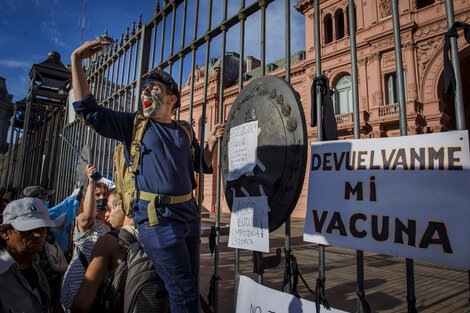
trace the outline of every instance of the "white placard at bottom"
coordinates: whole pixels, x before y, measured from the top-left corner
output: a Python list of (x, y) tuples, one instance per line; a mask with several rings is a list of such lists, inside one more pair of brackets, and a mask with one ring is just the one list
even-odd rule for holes
[[(300, 299), (290, 294), (279, 291), (266, 287), (255, 282), (251, 279), (241, 274), (239, 283), (237, 299), (236, 313), (289, 313), (316, 312), (315, 303), (304, 299)], [(320, 313), (344, 313), (345, 311), (335, 309), (327, 310), (322, 306), (320, 306)]]

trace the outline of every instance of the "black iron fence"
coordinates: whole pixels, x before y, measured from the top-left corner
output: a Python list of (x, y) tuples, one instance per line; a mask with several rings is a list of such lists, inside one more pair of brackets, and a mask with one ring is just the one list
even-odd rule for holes
[[(175, 77), (181, 89), (186, 90), (186, 98), (177, 114), (177, 118), (185, 119), (194, 124), (194, 120), (199, 121), (199, 138), (204, 138), (207, 102), (213, 93), (218, 93), (217, 107), (212, 112), (211, 125), (224, 120), (228, 113), (224, 94), (226, 86), (223, 82), (227, 72), (226, 55), (227, 34), (235, 25), (239, 30), (238, 77), (235, 81), (240, 92), (247, 80), (245, 58), (246, 32), (255, 32), (259, 34), (259, 55), (261, 75), (266, 75), (266, 22), (267, 8), (276, 0), (247, 1), (241, 0), (234, 15), (228, 16), (228, 1), (217, 1), (215, 5), (224, 7), (221, 24), (212, 25), (213, 1), (207, 0), (207, 12), (201, 12), (199, 0), (190, 1), (180, 0), (166, 1), (156, 1), (155, 16), (145, 23), (140, 19), (115, 41), (113, 45), (85, 64), (87, 81), (98, 102), (108, 108), (124, 111), (134, 111), (142, 109), (139, 100), (142, 83), (150, 71), (157, 68), (167, 71)], [(90, 160), (104, 176), (112, 179), (114, 168), (112, 156), (116, 142), (98, 135), (74, 118), (69, 105), (63, 118), (63, 110), (51, 109), (41, 114), (43, 123), (31, 128), (27, 143), (24, 136), (19, 140), (23, 128), (11, 133), (10, 143), (15, 135), (17, 145), (12, 145), (7, 157), (3, 157), (1, 165), (3, 186), (20, 186), (33, 183), (45, 184), (56, 190), (55, 202), (65, 199), (72, 191), (77, 181), (79, 158), (71, 147), (58, 139), (59, 132), (78, 149), (88, 145), (91, 149)], [(401, 136), (407, 136), (406, 105), (405, 101), (398, 7), (398, 0), (391, 0), (396, 68), (398, 87), (399, 126)], [(360, 128), (356, 40), (355, 2), (348, 0), (348, 33), (350, 41), (354, 138), (360, 138)], [(459, 130), (465, 129), (459, 62), (456, 39), (451, 39), (451, 53), (457, 85), (455, 100), (456, 123)], [(291, 26), (290, 11), (292, 6), (289, 0), (284, 0), (285, 41), (278, 45), (285, 50), (285, 71), (282, 76), (289, 82), (291, 78)], [(322, 76), (321, 41), (321, 27), (320, 0), (304, 1), (314, 6), (315, 68), (316, 76)], [(218, 277), (218, 253), (221, 204), (221, 189), (220, 170), (221, 144), (219, 140), (217, 166), (214, 180), (216, 187), (216, 240), (214, 277)], [(358, 312), (364, 312), (366, 308), (364, 284), (363, 251), (357, 251), (357, 278)], [(211, 44), (217, 39), (221, 57), (218, 64), (219, 85), (209, 91), (209, 69), (211, 62)], [(414, 312), (414, 288), (413, 259), (406, 260), (408, 312)], [(325, 247), (319, 246), (319, 279), (325, 281)], [(453, 0), (445, 0), (448, 29), (454, 24)], [(289, 219), (285, 225), (285, 242), (286, 258), (291, 253)], [(196, 83), (201, 68), (206, 71), (202, 90), (197, 90)], [(258, 28), (246, 30), (244, 25), (248, 19), (257, 19)], [(317, 141), (322, 141), (322, 118), (317, 118), (318, 124), (316, 129)], [(197, 53), (204, 50), (204, 67), (196, 67)], [(237, 287), (239, 251), (235, 249), (235, 287)], [(202, 205), (203, 182), (201, 174), (199, 180), (198, 203)], [(200, 35), (200, 17), (207, 17), (207, 29)], [(216, 278), (214, 288), (214, 311), (218, 312), (217, 293), (218, 283)], [(48, 156), (47, 167), (40, 167), (38, 162), (43, 154)], [(38, 167), (48, 171), (53, 180), (43, 181), (44, 172), (38, 172)], [(191, 40), (187, 40), (189, 30), (194, 31)], [(291, 292), (289, 282), (284, 291)], [(321, 116), (321, 105), (315, 115)], [(196, 102), (196, 92), (201, 96)], [(189, 72), (189, 80), (183, 76)], [(198, 117), (193, 116), (196, 109)], [(63, 120), (64, 126), (58, 127)], [(262, 283), (262, 274), (258, 279)], [(193, 26), (188, 25), (192, 19)], [(178, 70), (177, 76), (172, 72)], [(49, 151), (45, 154), (41, 149)]]

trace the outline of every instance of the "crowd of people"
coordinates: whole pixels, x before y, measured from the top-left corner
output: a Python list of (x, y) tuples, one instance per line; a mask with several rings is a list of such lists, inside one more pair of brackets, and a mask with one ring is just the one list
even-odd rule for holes
[(73, 236), (70, 260), (66, 260), (63, 241), (57, 236), (57, 222), (51, 219), (48, 203), (51, 193), (40, 186), (30, 186), (23, 190), (21, 199), (10, 201), (3, 209), (0, 233), (0, 312), (145, 312), (198, 312), (198, 260), (200, 236), (200, 213), (192, 192), (197, 186), (194, 174), (202, 163), (203, 173), (211, 173), (213, 152), (224, 131), (225, 124), (217, 124), (208, 135), (206, 147), (200, 146), (190, 125), (172, 119), (181, 102), (177, 84), (169, 74), (158, 69), (147, 74), (141, 96), (143, 112), (115, 112), (98, 104), (88, 88), (81, 61), (90, 57), (108, 43), (100, 41), (88, 41), (75, 50), (71, 56), (72, 84), (75, 99), (74, 108), (78, 117), (100, 135), (120, 141), (127, 168), (127, 175), (114, 175), (124, 177), (124, 181), (117, 185), (94, 180), (93, 174), (98, 170), (90, 163), (86, 169), (88, 183), (70, 229)]

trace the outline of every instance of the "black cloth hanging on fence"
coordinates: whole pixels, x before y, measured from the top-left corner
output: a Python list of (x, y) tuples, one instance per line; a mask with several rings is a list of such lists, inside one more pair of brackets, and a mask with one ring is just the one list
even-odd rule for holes
[(211, 278), (210, 283), (209, 291), (208, 296), (208, 306), (212, 308), (216, 300), (215, 297), (215, 283), (217, 280), (221, 280), (221, 278), (222, 277), (213, 275)]
[(416, 299), (411, 299), (407, 297), (406, 296), (407, 301), (408, 311), (408, 313), (418, 313), (417, 309), (416, 308)]
[(253, 251), (252, 257), (253, 267), (253, 273), (261, 275), (264, 273), (265, 266), (264, 265), (264, 261), (262, 253), (257, 251)]
[(330, 309), (328, 302), (325, 295), (325, 278), (321, 279), (320, 277), (317, 277), (315, 291), (315, 301), (316, 309), (317, 313), (320, 311), (320, 305), (323, 305), (326, 309)]
[(319, 85), (322, 99), (322, 126), (323, 132), (322, 141), (336, 140), (338, 139), (337, 126), (336, 120), (331, 97), (332, 96), (332, 92), (329, 87), (329, 82), (328, 78), (324, 75), (314, 78), (311, 88), (311, 127), (317, 126), (316, 106), (320, 104), (316, 104), (317, 99), (316, 95), (317, 91), (317, 87)]
[(458, 34), (457, 29), (459, 27), (464, 29), (464, 35), (466, 40), (470, 45), (470, 25), (462, 22), (455, 22), (453, 26), (449, 29), (445, 36), (444, 49), (444, 77), (445, 91), (445, 95), (454, 95), (456, 83), (453, 68), (453, 66), (449, 57), (450, 45), (450, 38), (453, 37), (458, 38)]
[(364, 292), (361, 292), (357, 291), (357, 294), (359, 302), (360, 302), (363, 309), (362, 311), (365, 313), (371, 313), (371, 309), (370, 306), (367, 301), (366, 301)]
[(211, 254), (212, 257), (213, 252), (214, 254), (216, 243), (216, 235), (217, 237), (216, 231), (221, 229), (212, 225), (209, 237), (209, 246)]
[(286, 286), (292, 279), (291, 294), (298, 298), (301, 298), (297, 291), (298, 281), (299, 276), (304, 285), (310, 293), (314, 295), (316, 304), (316, 312), (319, 313), (320, 311), (320, 305), (322, 305), (329, 310), (330, 308), (325, 296), (324, 291), (324, 278), (320, 287), (319, 283), (319, 279), (317, 279), (316, 291), (314, 292), (309, 286), (306, 281), (301, 274), (298, 265), (296, 258), (290, 251), (285, 249), (286, 261), (285, 267), (284, 276), (282, 287), (283, 291)]

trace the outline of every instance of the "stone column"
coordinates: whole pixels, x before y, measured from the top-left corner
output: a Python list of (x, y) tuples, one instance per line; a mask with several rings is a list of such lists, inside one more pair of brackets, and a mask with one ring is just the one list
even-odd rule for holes
[(369, 94), (372, 98), (372, 100), (369, 104), (371, 108), (381, 106), (383, 105), (382, 79), (380, 63), (380, 52), (375, 52), (369, 58), (370, 62), (370, 66), (368, 66), (368, 76), (367, 76), (369, 88)]
[(369, 108), (368, 84), (367, 73), (367, 67), (366, 69), (368, 59), (367, 58), (363, 58), (358, 60), (358, 90), (359, 96), (360, 110), (368, 110)]
[(407, 96), (407, 100), (418, 100), (417, 90), (418, 90), (417, 82), (416, 77), (416, 65), (414, 55), (414, 49), (411, 41), (404, 44), (404, 52), (406, 68)]

